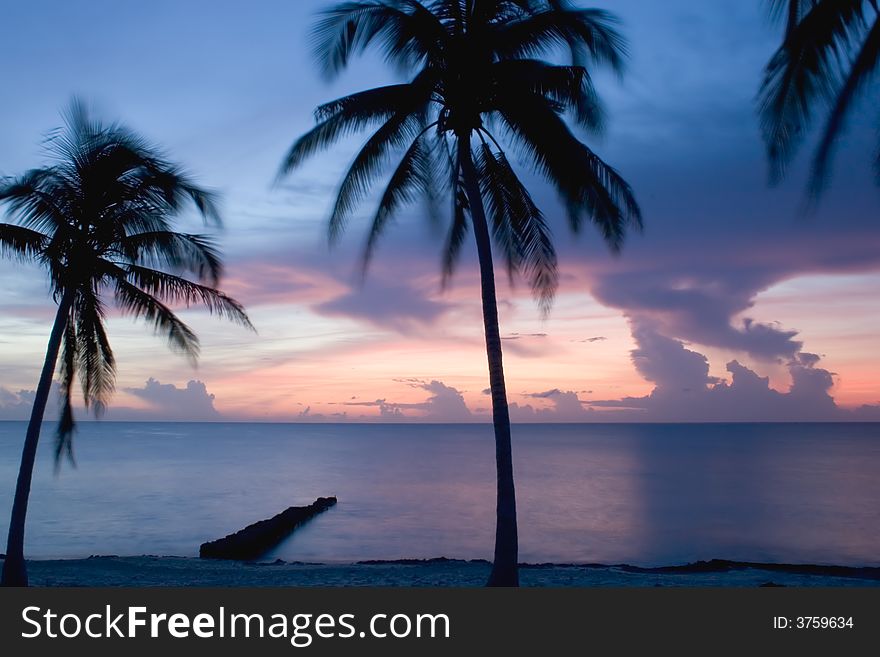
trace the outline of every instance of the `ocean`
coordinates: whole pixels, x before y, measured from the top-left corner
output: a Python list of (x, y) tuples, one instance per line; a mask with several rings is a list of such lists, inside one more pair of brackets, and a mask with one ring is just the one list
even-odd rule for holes
[[(490, 425), (181, 423), (82, 422), (75, 438), (76, 468), (64, 463), (56, 476), (53, 466), (53, 423), (45, 425), (35, 473), (27, 526), (26, 553), (29, 558), (70, 558), (94, 555), (197, 555), (200, 543), (221, 537), (292, 506), (308, 504), (320, 496), (337, 495), (339, 504), (298, 530), (265, 558), (330, 563), (374, 559), (431, 558), (492, 559), (495, 493), (493, 432)], [(751, 561), (880, 566), (880, 424), (528, 424), (513, 427), (521, 562), (665, 565), (715, 558)], [(5, 541), (25, 426), (24, 422), (0, 422), (0, 533)]]

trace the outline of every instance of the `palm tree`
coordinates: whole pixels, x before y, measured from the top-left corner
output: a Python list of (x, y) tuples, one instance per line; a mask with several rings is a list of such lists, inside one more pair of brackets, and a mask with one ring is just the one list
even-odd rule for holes
[(241, 304), (216, 289), (222, 270), (219, 254), (209, 238), (173, 231), (173, 220), (190, 200), (205, 219), (220, 222), (215, 200), (141, 138), (119, 125), (104, 125), (91, 119), (84, 105), (75, 99), (66, 113), (66, 126), (49, 137), (46, 147), (54, 162), (15, 179), (0, 181), (0, 198), (16, 222), (0, 224), (0, 252), (40, 264), (47, 270), (53, 297), (58, 305), (26, 435), (14, 500), (2, 577), (3, 585), (27, 586), (27, 574), (23, 555), (26, 512), (41, 425), (60, 351), (60, 383), (63, 400), (56, 442), (56, 466), (64, 453), (72, 457), (73, 414), (71, 401), (75, 377), (80, 381), (85, 404), (100, 415), (114, 387), (115, 361), (105, 329), (106, 310), (104, 298), (109, 291), (122, 311), (151, 323), (156, 331), (166, 335), (171, 346), (194, 360), (199, 352), (198, 338), (167, 304), (204, 305), (212, 312), (252, 329)]
[[(771, 181), (780, 180), (819, 109), (828, 112), (820, 140), (813, 156), (809, 190), (817, 197), (826, 184), (835, 141), (860, 94), (869, 86), (880, 62), (880, 11), (876, 0), (767, 0), (773, 16), (785, 19), (784, 39), (767, 65), (758, 98), (760, 121), (771, 167)], [(880, 147), (875, 163), (876, 179), (880, 185)], [(869, 88), (876, 93), (876, 85)]]
[[(587, 218), (597, 224), (610, 247), (618, 249), (627, 226), (640, 226), (640, 211), (626, 182), (578, 139), (566, 123), (567, 115), (586, 130), (599, 131), (603, 114), (586, 65), (606, 65), (621, 72), (625, 46), (611, 15), (599, 10), (576, 8), (566, 0), (354, 0), (325, 11), (313, 30), (315, 54), (328, 78), (340, 73), (354, 56), (374, 45), (410, 81), (351, 94), (316, 108), (316, 126), (292, 144), (279, 174), (288, 174), (310, 156), (345, 136), (378, 124), (354, 160), (341, 183), (329, 221), (330, 242), (337, 239), (357, 204), (365, 198), (395, 151), (403, 152), (381, 196), (364, 250), (363, 263), (365, 270), (378, 239), (400, 207), (425, 195), (431, 200), (450, 198), (452, 216), (443, 259), (443, 281), (447, 282), (469, 227), (473, 226), (479, 260), (483, 315), (496, 445), (497, 508), (494, 562), (488, 585), (517, 585), (517, 522), (508, 407), (503, 371), (492, 252), (492, 238), (510, 273), (524, 273), (541, 308), (548, 311), (558, 282), (556, 254), (545, 218), (512, 166), (501, 140), (511, 144), (556, 188), (567, 211), (570, 227), (576, 232)], [(560, 66), (538, 58), (562, 46), (570, 51), (571, 63)]]
[[(447, 282), (471, 224), (476, 238), (496, 448), (497, 490), (495, 553), (489, 586), (518, 585), (516, 504), (507, 395), (505, 389), (491, 240), (505, 261), (509, 275), (524, 273), (543, 312), (549, 310), (558, 281), (556, 255), (547, 222), (511, 164), (502, 141), (512, 144), (556, 188), (567, 210), (570, 227), (577, 232), (585, 217), (596, 223), (612, 248), (618, 249), (627, 226), (640, 226), (640, 211), (626, 182), (575, 136), (565, 121), (568, 115), (581, 127), (596, 132), (602, 127), (602, 111), (586, 65), (603, 64), (621, 72), (625, 46), (610, 15), (600, 10), (576, 8), (565, 0), (359, 0), (339, 4), (323, 13), (313, 30), (315, 54), (328, 78), (339, 74), (353, 56), (374, 45), (410, 81), (351, 94), (318, 107), (315, 113), (317, 125), (294, 143), (282, 164), (281, 175), (290, 173), (310, 156), (344, 136), (378, 125), (354, 159), (339, 188), (328, 226), (330, 242), (337, 239), (358, 203), (363, 201), (395, 151), (403, 152), (380, 198), (363, 255), (364, 271), (382, 232), (403, 205), (426, 196), (430, 202), (449, 197), (453, 212), (443, 258), (443, 282)], [(571, 53), (571, 63), (560, 66), (538, 58), (562, 45)]]

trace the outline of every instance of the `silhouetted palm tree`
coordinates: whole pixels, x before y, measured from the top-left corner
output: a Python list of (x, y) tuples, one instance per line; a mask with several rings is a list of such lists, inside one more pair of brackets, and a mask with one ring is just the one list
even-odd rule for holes
[[(826, 182), (835, 139), (839, 134), (858, 96), (870, 83), (880, 64), (880, 11), (876, 0), (767, 0), (773, 15), (785, 18), (785, 35), (782, 43), (767, 65), (758, 100), (761, 126), (771, 165), (771, 180), (779, 181), (818, 111), (828, 112), (820, 141), (813, 156), (810, 189), (817, 196)], [(875, 164), (877, 181), (880, 185), (880, 147)]]
[(40, 264), (47, 270), (54, 299), (58, 306), (26, 434), (11, 518), (2, 581), (4, 585), (28, 585), (23, 552), (26, 512), (41, 425), (60, 351), (61, 355), (60, 380), (63, 401), (56, 442), (56, 465), (64, 452), (70, 455), (74, 422), (71, 400), (75, 377), (80, 381), (86, 405), (100, 414), (114, 388), (115, 361), (105, 329), (105, 295), (110, 292), (122, 311), (149, 321), (157, 331), (166, 334), (172, 347), (195, 360), (199, 347), (197, 336), (166, 304), (204, 305), (212, 312), (252, 328), (241, 304), (216, 289), (222, 270), (220, 257), (209, 238), (173, 231), (173, 219), (190, 200), (206, 220), (220, 221), (212, 195), (198, 187), (143, 140), (120, 125), (107, 126), (91, 120), (84, 105), (75, 99), (66, 114), (66, 128), (53, 133), (47, 145), (54, 161), (46, 167), (29, 171), (17, 179), (0, 181), (0, 198), (16, 222), (0, 224), (0, 252)]
[[(597, 132), (602, 126), (602, 112), (586, 65), (599, 64), (621, 71), (624, 46), (611, 15), (599, 10), (576, 8), (565, 0), (387, 0), (364, 0), (341, 3), (323, 13), (313, 32), (315, 53), (327, 76), (337, 75), (355, 55), (374, 45), (382, 49), (387, 60), (411, 81), (372, 89), (335, 100), (316, 109), (316, 126), (292, 145), (280, 172), (286, 175), (310, 156), (346, 135), (378, 125), (354, 160), (341, 184), (328, 225), (331, 242), (339, 236), (356, 205), (365, 198), (396, 150), (403, 153), (381, 197), (363, 254), (365, 268), (381, 233), (401, 206), (425, 194), (432, 202), (445, 196), (451, 200), (452, 216), (443, 262), (444, 282), (449, 278), (470, 223), (474, 229), (480, 269), (483, 313), (496, 444), (497, 517), (494, 561), (489, 585), (517, 585), (517, 527), (508, 406), (503, 373), (491, 240), (504, 258), (510, 275), (519, 270), (526, 276), (543, 311), (549, 309), (558, 281), (556, 254), (545, 218), (512, 166), (501, 142), (511, 143), (556, 188), (566, 208), (571, 228), (577, 232), (586, 217), (596, 223), (613, 249), (619, 247), (627, 225), (640, 226), (640, 212), (627, 183), (574, 135), (564, 119), (569, 115), (580, 127)], [(562, 46), (571, 52), (571, 64), (558, 66), (538, 58)]]

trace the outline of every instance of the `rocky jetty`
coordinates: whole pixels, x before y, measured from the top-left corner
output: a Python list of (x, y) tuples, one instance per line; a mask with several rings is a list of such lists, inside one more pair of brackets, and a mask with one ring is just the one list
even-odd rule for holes
[(320, 513), (335, 505), (337, 501), (337, 497), (321, 497), (308, 506), (290, 507), (271, 518), (259, 521), (221, 539), (204, 543), (200, 547), (200, 558), (244, 560), (256, 559), (269, 551), (301, 525)]

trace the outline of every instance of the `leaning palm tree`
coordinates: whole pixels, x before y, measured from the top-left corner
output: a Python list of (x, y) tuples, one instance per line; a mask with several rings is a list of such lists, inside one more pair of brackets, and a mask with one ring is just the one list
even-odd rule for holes
[[(771, 166), (771, 181), (780, 180), (817, 113), (827, 111), (824, 127), (813, 157), (809, 189), (816, 196), (822, 191), (827, 181), (834, 144), (860, 94), (868, 89), (875, 94), (877, 88), (871, 82), (880, 65), (880, 11), (877, 0), (767, 0), (772, 14), (785, 20), (784, 40), (767, 65), (758, 98), (761, 127)], [(876, 179), (880, 185), (880, 147), (875, 163)]]
[(219, 254), (208, 237), (174, 232), (173, 220), (190, 200), (206, 220), (220, 222), (215, 200), (141, 138), (119, 125), (103, 125), (91, 119), (84, 105), (75, 99), (66, 113), (66, 127), (52, 134), (46, 144), (53, 161), (16, 179), (0, 181), (0, 199), (15, 222), (0, 224), (0, 251), (24, 261), (33, 261), (46, 269), (54, 300), (58, 305), (26, 435), (14, 500), (2, 577), (3, 585), (27, 586), (27, 574), (23, 555), (26, 513), (41, 425), (60, 351), (61, 355), (60, 378), (62, 405), (56, 440), (56, 466), (64, 454), (72, 456), (73, 413), (72, 396), (76, 377), (80, 381), (85, 405), (100, 414), (114, 387), (115, 361), (105, 329), (106, 310), (105, 296), (110, 293), (122, 311), (150, 322), (157, 331), (166, 335), (172, 347), (194, 360), (199, 354), (198, 338), (167, 304), (204, 305), (213, 313), (252, 328), (241, 305), (215, 288), (223, 271)]
[[(341, 182), (327, 227), (331, 242), (338, 238), (358, 203), (364, 200), (394, 153), (402, 153), (379, 200), (363, 255), (364, 271), (382, 232), (403, 205), (425, 195), (432, 203), (447, 198), (451, 204), (451, 220), (443, 258), (443, 281), (447, 282), (469, 228), (473, 227), (479, 261), (483, 314), (496, 445), (497, 491), (495, 550), (489, 585), (517, 585), (517, 522), (508, 407), (502, 363), (491, 240), (505, 262), (510, 275), (524, 273), (541, 308), (548, 311), (558, 282), (556, 255), (547, 222), (515, 170), (503, 144), (511, 145), (556, 188), (566, 209), (571, 229), (577, 231), (587, 218), (597, 224), (611, 248), (618, 249), (627, 226), (640, 226), (640, 212), (627, 183), (574, 135), (565, 118), (570, 117), (579, 127), (598, 132), (602, 125), (602, 112), (587, 66), (597, 63), (621, 72), (625, 46), (611, 15), (599, 10), (576, 8), (566, 0), (358, 0), (339, 4), (323, 13), (313, 30), (315, 54), (328, 78), (340, 73), (354, 56), (375, 45), (409, 81), (368, 90), (331, 101), (315, 110), (317, 125), (294, 143), (282, 164), (281, 175), (288, 174), (314, 153), (355, 132), (377, 125)], [(562, 47), (566, 53), (566, 64), (555, 64), (539, 58)]]

